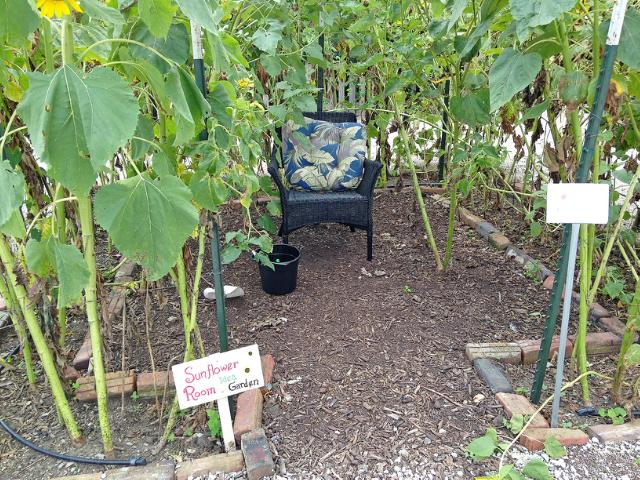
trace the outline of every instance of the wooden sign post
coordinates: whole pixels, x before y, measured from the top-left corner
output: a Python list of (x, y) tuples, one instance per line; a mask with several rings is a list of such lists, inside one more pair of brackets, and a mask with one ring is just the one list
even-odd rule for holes
[(173, 376), (180, 410), (217, 400), (218, 409), (226, 452), (236, 449), (231, 416), (229, 408), (228, 397), (249, 390), (264, 386), (264, 379), (258, 346), (254, 344), (249, 346), (212, 355), (196, 360), (172, 366)]
[(567, 184), (549, 184), (547, 191), (547, 202), (546, 219), (548, 223), (558, 223), (571, 224), (571, 233), (569, 247), (569, 258), (568, 262), (559, 346), (551, 422), (551, 428), (557, 427), (558, 421), (561, 391), (563, 380), (564, 363), (572, 296), (580, 224), (608, 224), (609, 194), (609, 186), (605, 184), (579, 183), (569, 183)]

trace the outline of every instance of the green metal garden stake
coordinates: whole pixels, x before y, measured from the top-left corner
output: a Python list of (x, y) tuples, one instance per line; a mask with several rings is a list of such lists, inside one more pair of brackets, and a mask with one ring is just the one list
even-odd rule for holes
[[(227, 331), (225, 303), (220, 252), (219, 227), (216, 217), (213, 217), (213, 237), (211, 241), (211, 246), (216, 303), (216, 317), (217, 317), (220, 351), (224, 352), (228, 350), (228, 335)], [(191, 32), (193, 55), (195, 80), (198, 87), (205, 98), (207, 94), (203, 54), (203, 48), (201, 27), (193, 22), (191, 24)], [(206, 126), (200, 134), (200, 139), (205, 141), (208, 137), (208, 132)]]
[[(606, 43), (604, 57), (599, 74), (595, 98), (590, 115), (585, 138), (576, 175), (576, 183), (583, 183), (587, 182), (593, 158), (614, 64), (628, 0), (617, 0), (614, 6)], [(531, 395), (532, 402), (539, 404), (553, 335), (555, 331), (563, 288), (566, 280), (569, 261), (572, 225), (564, 225), (561, 250), (546, 319)], [(571, 291), (565, 293), (571, 296)]]

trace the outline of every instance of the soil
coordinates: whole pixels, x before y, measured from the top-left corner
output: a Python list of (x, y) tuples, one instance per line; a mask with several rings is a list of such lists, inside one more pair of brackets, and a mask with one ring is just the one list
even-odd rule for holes
[[(389, 478), (395, 467), (426, 468), (425, 478), (473, 478), (496, 467), (496, 460), (476, 464), (465, 457), (463, 447), (490, 427), (502, 423), (502, 410), (467, 360), (464, 350), (466, 342), (510, 341), (541, 337), (549, 292), (527, 278), (520, 267), (464, 226), (456, 226), (452, 265), (446, 273), (436, 273), (435, 262), (427, 246), (411, 192), (377, 194), (374, 204), (374, 261), (366, 261), (366, 238), (363, 232), (350, 233), (346, 226), (322, 225), (306, 228), (290, 235), (290, 242), (302, 250), (297, 289), (291, 294), (277, 298), (263, 293), (256, 264), (245, 255), (224, 270), (224, 283), (244, 287), (245, 297), (226, 301), (231, 348), (257, 342), (262, 353), (272, 353), (277, 361), (272, 391), (266, 398), (263, 420), (279, 469), (302, 478)], [(87, 439), (84, 447), (72, 447), (57, 420), (48, 389), (40, 374), (37, 392), (28, 391), (20, 366), (0, 373), (0, 390), (3, 400), (2, 414), (20, 434), (44, 447), (94, 457), (101, 449), (95, 404), (73, 402), (73, 409)], [(127, 300), (124, 368), (151, 371), (149, 344), (156, 370), (163, 370), (181, 358), (184, 343), (178, 298), (168, 281), (149, 284), (151, 316), (144, 320), (145, 290), (132, 291)], [(164, 428), (153, 402), (127, 399), (121, 412), (119, 399), (111, 400), (112, 428), (119, 458), (142, 455), (150, 460), (196, 458), (220, 449), (207, 436), (205, 409), (192, 409), (179, 421), (174, 440), (156, 456), (151, 453)], [(94, 467), (66, 463), (37, 455), (0, 434), (1, 478), (34, 479), (98, 470)], [(207, 353), (218, 351), (214, 301), (199, 299), (199, 324)], [(108, 343), (110, 370), (121, 370), (122, 321), (113, 322)], [(448, 212), (427, 199), (428, 209), (439, 247), (444, 250)], [(508, 368), (515, 386), (529, 387), (533, 367)], [(75, 334), (69, 343), (77, 349), (86, 330), (79, 313), (70, 328)], [(237, 212), (229, 210), (224, 227), (232, 230), (241, 220)], [(207, 251), (202, 288), (211, 284), (210, 256)], [(6, 334), (0, 339), (0, 351), (6, 351), (16, 341)], [(616, 461), (625, 468), (637, 470), (632, 460), (618, 456)], [(570, 415), (573, 402), (569, 401), (564, 415)], [(506, 430), (500, 429), (501, 436), (510, 437)]]

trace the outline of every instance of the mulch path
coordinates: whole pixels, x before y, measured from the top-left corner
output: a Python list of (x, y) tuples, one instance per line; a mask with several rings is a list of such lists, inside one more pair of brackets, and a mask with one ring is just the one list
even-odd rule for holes
[[(464, 458), (463, 446), (500, 420), (502, 411), (463, 353), (466, 342), (510, 341), (541, 336), (549, 293), (526, 277), (521, 268), (464, 226), (457, 226), (451, 268), (439, 275), (427, 246), (411, 192), (378, 194), (375, 203), (374, 261), (366, 262), (366, 238), (363, 232), (350, 233), (348, 227), (322, 224), (292, 233), (289, 241), (303, 250), (296, 292), (276, 298), (262, 292), (257, 266), (246, 255), (224, 270), (225, 283), (244, 287), (245, 298), (227, 300), (230, 348), (256, 342), (262, 353), (272, 353), (277, 359), (273, 388), (265, 404), (264, 423), (280, 466), (291, 472), (324, 474), (343, 478), (384, 476), (384, 470), (399, 457), (406, 466), (431, 461), (435, 479), (455, 474), (465, 479), (488, 472), (487, 464), (478, 465)], [(184, 343), (177, 296), (168, 282), (151, 283), (152, 316), (145, 322), (144, 291), (130, 294), (127, 303), (126, 369), (151, 370), (146, 333), (147, 326), (156, 369), (166, 369), (171, 361), (179, 361)], [(28, 437), (45, 446), (92, 455), (100, 451), (95, 404), (73, 404), (88, 441), (82, 449), (71, 449), (56, 421), (47, 390), (42, 383), (36, 395), (22, 387), (21, 373), (14, 370), (0, 375), (3, 415)], [(125, 412), (119, 412), (119, 400), (113, 400), (114, 435), (122, 456), (149, 455), (162, 430), (152, 403), (125, 401)], [(48, 478), (52, 472), (63, 475), (70, 467), (34, 454), (0, 436), (1, 473), (12, 478)], [(183, 435), (186, 427), (197, 434), (206, 432), (206, 416), (198, 408), (180, 421), (176, 438), (159, 457), (200, 457), (213, 446)], [(208, 353), (218, 349), (214, 301), (199, 300), (199, 324)], [(448, 212), (427, 199), (427, 207), (440, 248), (444, 250)], [(121, 322), (113, 323), (109, 347), (112, 370), (121, 370)], [(225, 218), (230, 229), (242, 221), (233, 209)], [(203, 288), (211, 282), (210, 257), (206, 255)], [(78, 345), (82, 338), (79, 324), (71, 326), (78, 331), (72, 343)], [(73, 467), (76, 472), (92, 471), (91, 467)], [(517, 378), (514, 387), (529, 380)], [(478, 393), (486, 397), (476, 404)]]

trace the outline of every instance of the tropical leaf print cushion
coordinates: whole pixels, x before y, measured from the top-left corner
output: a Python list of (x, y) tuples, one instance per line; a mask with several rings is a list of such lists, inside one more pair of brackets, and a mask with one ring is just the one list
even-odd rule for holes
[(362, 179), (366, 152), (366, 143), (364, 135), (364, 125), (357, 123), (332, 123), (305, 118), (306, 125), (299, 127), (290, 122), (286, 123), (282, 130), (285, 176), (292, 189), (304, 191), (342, 191), (357, 188)]

